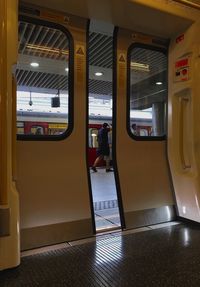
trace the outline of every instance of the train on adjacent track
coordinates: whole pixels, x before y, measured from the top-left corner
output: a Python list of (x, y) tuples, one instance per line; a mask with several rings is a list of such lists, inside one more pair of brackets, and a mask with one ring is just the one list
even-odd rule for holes
[[(27, 111), (17, 111), (17, 135), (23, 135), (27, 136), (31, 135), (35, 136), (39, 135), (48, 136), (60, 135), (64, 133), (67, 129), (68, 125), (66, 122), (67, 115), (65, 114), (33, 112)], [(109, 142), (111, 150), (112, 150), (112, 117), (98, 116), (89, 116), (88, 133), (88, 163), (90, 167), (91, 167), (95, 160), (97, 152), (98, 146), (98, 141), (97, 139), (98, 131), (102, 126), (104, 122), (108, 123), (111, 128), (111, 130), (109, 133)], [(146, 120), (141, 122), (140, 119), (135, 118), (131, 120), (130, 125), (134, 124), (137, 125), (137, 136), (151, 136), (152, 132), (152, 120)], [(105, 161), (101, 161), (100, 166), (105, 165)], [(110, 157), (112, 158), (112, 154)]]

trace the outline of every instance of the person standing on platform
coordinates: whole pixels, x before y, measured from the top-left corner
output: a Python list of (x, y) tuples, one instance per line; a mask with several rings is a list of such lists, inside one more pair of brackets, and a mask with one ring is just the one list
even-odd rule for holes
[(93, 172), (97, 172), (97, 170), (96, 168), (102, 159), (105, 159), (106, 163), (106, 172), (110, 172), (113, 171), (110, 167), (110, 150), (108, 138), (108, 134), (111, 129), (110, 128), (108, 124), (109, 123), (104, 123), (101, 128), (98, 132), (97, 140), (98, 142), (97, 157), (92, 167)]
[(132, 129), (131, 130), (133, 135), (138, 136), (140, 135), (137, 125), (135, 124), (136, 123), (132, 124)]

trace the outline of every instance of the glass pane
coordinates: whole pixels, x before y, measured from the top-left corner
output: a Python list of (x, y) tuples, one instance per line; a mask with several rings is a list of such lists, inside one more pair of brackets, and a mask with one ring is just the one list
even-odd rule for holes
[(19, 24), (18, 62), (16, 73), (17, 85), (17, 133), (21, 135), (41, 135), (45, 136), (50, 135), (59, 135), (66, 131), (68, 127), (68, 87), (69, 55), (69, 40), (66, 34), (57, 29), (37, 24), (20, 21)]
[(153, 136), (153, 137), (166, 135), (166, 110), (167, 88), (167, 57), (162, 52), (143, 48), (136, 47), (132, 49), (130, 56), (130, 105), (129, 118), (130, 130), (133, 135), (144, 137)]
[(96, 128), (89, 128), (89, 147), (92, 148), (98, 148), (98, 140), (97, 142), (98, 129)]

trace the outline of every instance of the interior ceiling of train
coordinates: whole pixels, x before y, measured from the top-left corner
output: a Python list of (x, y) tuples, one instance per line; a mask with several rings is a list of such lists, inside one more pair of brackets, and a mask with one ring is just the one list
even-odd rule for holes
[[(146, 33), (161, 37), (170, 38), (175, 36), (187, 29), (198, 16), (194, 9), (183, 4), (186, 2), (193, 2), (199, 4), (198, 0), (191, 1), (181, 0), (177, 1), (173, 0), (100, 0), (76, 0), (78, 1), (70, 0), (42, 0), (42, 6), (61, 11), (89, 19), (95, 19), (107, 22), (120, 27)], [(25, 0), (25, 2), (36, 5), (41, 5), (41, 0)], [(163, 25), (159, 25), (159, 24), (162, 20)], [(24, 0), (20, 1), (24, 3)]]

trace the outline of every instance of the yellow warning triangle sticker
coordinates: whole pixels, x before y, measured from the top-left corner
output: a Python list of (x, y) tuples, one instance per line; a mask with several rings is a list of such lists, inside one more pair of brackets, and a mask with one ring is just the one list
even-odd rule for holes
[(119, 61), (121, 62), (125, 62), (125, 57), (121, 54), (120, 58), (119, 56)]
[(84, 55), (83, 49), (80, 47), (79, 47), (76, 52), (76, 54), (83, 55)]

